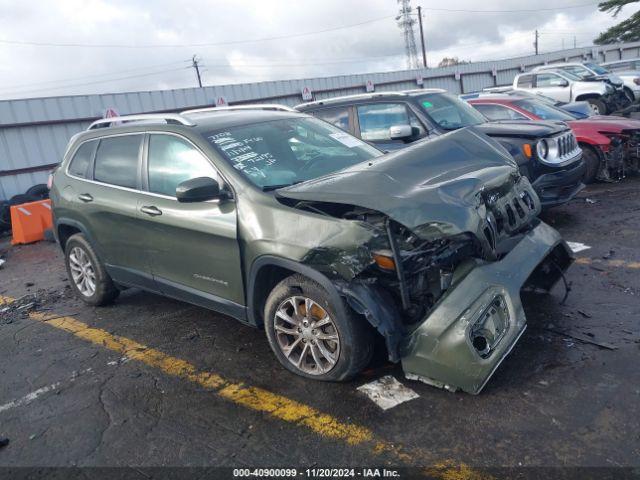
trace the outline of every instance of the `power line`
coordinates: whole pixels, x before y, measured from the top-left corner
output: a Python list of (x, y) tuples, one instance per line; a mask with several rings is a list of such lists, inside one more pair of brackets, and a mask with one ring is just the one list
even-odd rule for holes
[(105, 78), (117, 75), (139, 71), (166, 67), (180, 64), (184, 64), (192, 60), (184, 60), (161, 64), (151, 65), (148, 66), (116, 71), (107, 73), (99, 73), (69, 78), (57, 79), (28, 83), (22, 83), (19, 85), (13, 85), (0, 87), (0, 90), (22, 89), (23, 87), (27, 87), (51, 84), (51, 83), (72, 82), (99, 77), (101, 78)]
[[(235, 40), (229, 41), (208, 43), (162, 44), (105, 44), (44, 42), (4, 39), (0, 39), (0, 44), (29, 46), (46, 47), (98, 48), (125, 48), (134, 49), (157, 48), (198, 48), (224, 46), (253, 43), (286, 39), (296, 38), (348, 29), (388, 19), (395, 17), (391, 15), (367, 20), (356, 23), (307, 32), (254, 39)], [(434, 12), (461, 13), (519, 13), (553, 11), (573, 9), (597, 5), (597, 2), (576, 5), (534, 9), (485, 10), (471, 9), (455, 9), (428, 7), (423, 7), (422, 10)]]
[(19, 95), (52, 90), (56, 90), (76, 87), (80, 87), (123, 80), (145, 77), (179, 71), (186, 71), (186, 68), (191, 68), (190, 66), (188, 67), (182, 67), (171, 69), (167, 69), (159, 71), (142, 74), (126, 76), (117, 78), (98, 80), (97, 81), (74, 84), (67, 84), (59, 86), (49, 87), (45, 88), (6, 92), (5, 94), (21, 94)]

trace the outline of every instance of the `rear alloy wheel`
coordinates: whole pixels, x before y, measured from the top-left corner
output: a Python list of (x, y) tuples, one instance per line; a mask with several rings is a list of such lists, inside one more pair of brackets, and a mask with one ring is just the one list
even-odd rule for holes
[(591, 111), (592, 115), (606, 115), (607, 113), (607, 109), (605, 104), (601, 100), (594, 98), (591, 98), (586, 100), (589, 104)]
[(279, 283), (271, 292), (266, 302), (264, 313), (266, 334), (270, 345), (276, 357), (285, 368), (301, 376), (326, 381), (340, 381), (350, 379), (358, 373), (368, 364), (373, 352), (373, 337), (371, 328), (366, 320), (354, 314), (342, 300), (340, 305), (334, 305), (329, 295), (319, 284), (301, 275), (292, 275)]
[(78, 233), (71, 236), (65, 244), (65, 256), (67, 271), (72, 288), (85, 303), (92, 305), (103, 305), (111, 302), (119, 295), (119, 290), (115, 285), (90, 244), (82, 234)]

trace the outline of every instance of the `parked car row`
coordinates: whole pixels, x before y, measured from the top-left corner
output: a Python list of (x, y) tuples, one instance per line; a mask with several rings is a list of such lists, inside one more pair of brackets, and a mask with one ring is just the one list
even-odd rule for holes
[(595, 115), (604, 115), (623, 110), (638, 99), (640, 94), (640, 72), (629, 71), (619, 74), (611, 73), (605, 68), (592, 62), (573, 62), (552, 64), (536, 67), (530, 72), (516, 75), (513, 82), (513, 89), (543, 94), (562, 102), (587, 101)]

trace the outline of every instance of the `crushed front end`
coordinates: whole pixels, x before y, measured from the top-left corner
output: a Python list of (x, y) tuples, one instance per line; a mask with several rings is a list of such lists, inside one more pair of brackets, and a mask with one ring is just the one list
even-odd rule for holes
[(572, 261), (569, 249), (555, 230), (542, 222), (525, 234), (507, 255), (495, 262), (476, 261), (465, 276), (445, 294), (428, 316), (410, 332), (401, 352), (403, 368), (408, 378), (418, 379), (430, 384), (452, 390), (460, 389), (471, 394), (479, 393), (526, 329), (526, 320), (519, 293), (524, 286), (546, 290), (552, 287)]
[(541, 202), (528, 179), (518, 172), (516, 163), (496, 141), (472, 129), (462, 129), (324, 178), (279, 190), (278, 199), (291, 207), (338, 220), (338, 225), (346, 232), (366, 226), (367, 234), (357, 246), (357, 256), (352, 247), (328, 250), (322, 241), (303, 256), (302, 262), (326, 274), (352, 309), (363, 316), (384, 337), (390, 361), (401, 361), (407, 374), (434, 385), (478, 393), (521, 334), (526, 323), (519, 295), (524, 285), (548, 291), (571, 263), (570, 251), (557, 232), (540, 221)]

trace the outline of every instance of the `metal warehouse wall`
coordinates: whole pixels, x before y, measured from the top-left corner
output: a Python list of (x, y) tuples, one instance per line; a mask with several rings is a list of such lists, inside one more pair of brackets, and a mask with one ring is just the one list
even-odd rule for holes
[(481, 62), (436, 69), (421, 69), (382, 73), (358, 74), (319, 78), (253, 83), (155, 91), (10, 100), (0, 101), (0, 199), (7, 199), (16, 194), (23, 193), (32, 185), (45, 182), (47, 173), (62, 157), (68, 140), (73, 134), (87, 128), (90, 122), (101, 117), (106, 108), (114, 108), (120, 115), (147, 112), (177, 111), (188, 108), (215, 105), (215, 99), (223, 95), (230, 104), (262, 102), (267, 103), (280, 103), (292, 106), (302, 102), (301, 91), (304, 86), (311, 88), (315, 100), (364, 92), (367, 80), (373, 81), (375, 91), (387, 91), (418, 88), (417, 77), (422, 76), (424, 88), (442, 88), (454, 93), (467, 93), (491, 86), (511, 84), (515, 75), (541, 64), (563, 61), (574, 61), (592, 59), (603, 61), (640, 57), (640, 42), (588, 48), (570, 49), (546, 54), (495, 61)]

